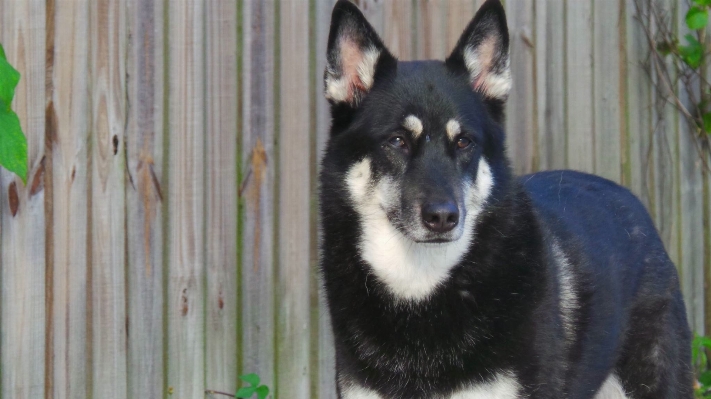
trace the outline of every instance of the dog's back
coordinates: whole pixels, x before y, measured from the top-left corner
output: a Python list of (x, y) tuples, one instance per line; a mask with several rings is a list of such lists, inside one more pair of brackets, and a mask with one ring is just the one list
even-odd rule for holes
[(602, 371), (596, 374), (595, 370), (612, 369), (628, 390), (629, 397), (672, 398), (691, 396), (690, 337), (676, 271), (665, 250), (651, 219), (641, 202), (625, 188), (597, 176), (571, 171), (549, 171), (520, 177), (540, 217), (560, 245), (558, 256), (565, 256), (570, 269), (562, 273), (569, 273), (576, 313), (569, 322), (575, 331), (578, 350), (573, 352), (568, 386), (572, 392), (582, 392), (570, 397), (585, 397), (583, 392), (595, 389), (606, 376)]

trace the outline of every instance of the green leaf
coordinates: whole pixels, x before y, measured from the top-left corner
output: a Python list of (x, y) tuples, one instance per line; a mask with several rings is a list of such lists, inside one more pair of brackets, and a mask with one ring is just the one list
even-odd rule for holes
[(686, 23), (689, 28), (693, 30), (703, 29), (708, 23), (708, 14), (707, 10), (702, 8), (696, 7), (691, 7), (686, 15)]
[(705, 371), (700, 374), (698, 380), (704, 387), (708, 388), (711, 384), (711, 371)]
[(679, 47), (680, 54), (683, 61), (692, 68), (695, 69), (699, 67), (702, 61), (703, 55), (703, 48), (696, 38), (690, 34), (684, 35), (689, 45), (685, 46), (681, 45)]
[(269, 388), (267, 386), (263, 385), (257, 387), (256, 391), (258, 399), (264, 399), (268, 396), (269, 392)]
[(27, 177), (27, 141), (21, 129), (19, 119), (15, 113), (10, 110), (4, 111), (0, 110), (0, 165), (8, 170), (17, 174), (26, 185)]
[[(695, 335), (692, 342), (692, 346), (695, 347), (705, 347), (711, 349), (711, 337)], [(704, 115), (704, 120), (706, 117), (706, 115), (711, 114), (711, 112), (708, 113)]]
[(253, 386), (249, 386), (251, 387), (243, 387), (238, 390), (236, 394), (235, 393), (236, 398), (251, 398), (256, 391), (257, 388)]
[(4, 50), (0, 44), (0, 111), (5, 111), (10, 109), (10, 105), (13, 98), (15, 88), (19, 82), (20, 76), (19, 72), (10, 65), (6, 58)]
[(707, 134), (711, 134), (711, 112), (708, 112), (703, 115), (703, 124), (704, 130)]
[(251, 373), (252, 374), (248, 374), (239, 376), (240, 379), (248, 383), (252, 386), (255, 387), (259, 386), (260, 382), (260, 378), (257, 374)]
[(693, 0), (693, 3), (701, 7), (706, 7), (711, 6), (711, 0)]
[(14, 96), (14, 91), (20, 79), (20, 74), (8, 62), (4, 50), (0, 44), (0, 165), (8, 170), (17, 174), (23, 181), (26, 185), (27, 177), (27, 143), (25, 135), (22, 131), (19, 119), (15, 113), (11, 110), (10, 105)]

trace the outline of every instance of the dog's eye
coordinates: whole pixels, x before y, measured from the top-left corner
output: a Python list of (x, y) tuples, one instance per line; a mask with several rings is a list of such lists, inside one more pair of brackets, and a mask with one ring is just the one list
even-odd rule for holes
[(388, 142), (390, 145), (396, 148), (403, 149), (407, 149), (407, 144), (404, 138), (400, 136), (396, 136), (389, 139)]
[(472, 140), (469, 139), (465, 137), (462, 137), (458, 139), (456, 143), (458, 149), (463, 149), (467, 148), (472, 144)]

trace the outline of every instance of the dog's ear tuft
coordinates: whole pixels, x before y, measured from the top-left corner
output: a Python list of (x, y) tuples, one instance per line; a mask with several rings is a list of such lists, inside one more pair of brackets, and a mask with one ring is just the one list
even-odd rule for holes
[(394, 60), (373, 28), (355, 5), (346, 0), (339, 0), (333, 10), (327, 50), (327, 63), (324, 75), (326, 97), (334, 104), (345, 104), (355, 108), (373, 86), (378, 66), (385, 62)]
[(455, 69), (464, 69), (469, 75), (473, 89), (481, 93), (487, 98), (503, 102), (507, 99), (512, 83), (510, 70), (509, 47), (509, 37), (504, 8), (499, 0), (487, 0), (481, 7), (462, 35), (452, 53), (446, 60), (447, 65)]

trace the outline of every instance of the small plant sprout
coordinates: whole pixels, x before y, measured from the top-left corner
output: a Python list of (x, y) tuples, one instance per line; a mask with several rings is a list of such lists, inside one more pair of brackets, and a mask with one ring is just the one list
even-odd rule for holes
[(206, 394), (221, 395), (230, 397), (247, 399), (252, 398), (256, 394), (258, 399), (265, 399), (269, 394), (269, 388), (265, 385), (261, 385), (259, 375), (252, 373), (251, 374), (241, 375), (238, 378), (250, 385), (241, 388), (234, 394), (213, 390), (206, 390)]
[(695, 397), (701, 399), (711, 399), (711, 369), (709, 366), (709, 361), (707, 351), (711, 349), (711, 338), (704, 336), (699, 336), (695, 335), (692, 344), (692, 362), (696, 378), (695, 385)]

